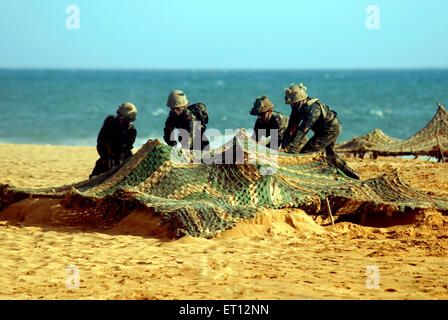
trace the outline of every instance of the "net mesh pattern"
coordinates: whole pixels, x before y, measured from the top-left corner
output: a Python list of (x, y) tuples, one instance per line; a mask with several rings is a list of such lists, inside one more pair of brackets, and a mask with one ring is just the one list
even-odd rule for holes
[(377, 128), (372, 132), (364, 136), (355, 138), (349, 141), (337, 144), (335, 150), (338, 152), (350, 153), (359, 155), (363, 155), (370, 152), (377, 155), (392, 156), (407, 155), (441, 157), (442, 152), (446, 156), (448, 156), (448, 114), (446, 110), (442, 105), (438, 104), (438, 110), (434, 116), (425, 127), (409, 138), (404, 140), (397, 139), (389, 136)]
[[(416, 209), (432, 208), (443, 211), (448, 211), (448, 199), (432, 196), (411, 187), (402, 180), (397, 170), (376, 178), (360, 181), (351, 179), (332, 166), (323, 153), (300, 155), (277, 153), (258, 144), (246, 136), (242, 129), (235, 137), (222, 147), (203, 154), (170, 147), (156, 140), (149, 140), (129, 161), (97, 177), (71, 185), (40, 189), (25, 189), (7, 185), (0, 185), (0, 210), (13, 203), (28, 197), (63, 198), (68, 206), (82, 206), (91, 216), (98, 215), (92, 221), (99, 223), (105, 219), (121, 218), (137, 207), (149, 208), (171, 226), (179, 237), (186, 235), (210, 238), (234, 226), (243, 219), (253, 219), (260, 208), (301, 208), (311, 214), (326, 214), (325, 199), (329, 200), (332, 212), (336, 216), (355, 212), (388, 210), (404, 212)], [(108, 214), (108, 210), (113, 210), (114, 214)], [(77, 219), (84, 219), (81, 214)]]

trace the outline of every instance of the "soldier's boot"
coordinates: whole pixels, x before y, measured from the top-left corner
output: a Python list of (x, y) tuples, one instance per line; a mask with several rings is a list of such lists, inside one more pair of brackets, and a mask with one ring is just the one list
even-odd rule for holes
[(359, 180), (360, 178), (359, 174), (352, 169), (346, 165), (344, 167), (340, 168), (341, 171), (349, 177), (354, 179)]
[(346, 175), (351, 178), (358, 180), (360, 179), (360, 176), (354, 170), (350, 168), (344, 160), (336, 154), (331, 154), (330, 156), (329, 154), (329, 159), (333, 166), (339, 169)]

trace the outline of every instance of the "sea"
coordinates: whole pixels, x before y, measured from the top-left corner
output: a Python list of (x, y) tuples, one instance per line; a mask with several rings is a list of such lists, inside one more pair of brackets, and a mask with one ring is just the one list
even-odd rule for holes
[(82, 146), (95, 146), (98, 133), (106, 116), (114, 114), (121, 103), (129, 101), (135, 104), (138, 110), (137, 120), (133, 123), (137, 130), (137, 138), (134, 147), (139, 149), (149, 138), (162, 140), (164, 124), (169, 111), (166, 102), (169, 93), (174, 89), (184, 90), (190, 103), (203, 102), (207, 107), (210, 119), (207, 128), (222, 133), (222, 138), (212, 140), (212, 146), (217, 147), (231, 138), (236, 129), (245, 128), (250, 135), (256, 119), (248, 113), (256, 98), (265, 95), (273, 102), (276, 111), (289, 115), (291, 106), (284, 104), (284, 89), (292, 83), (303, 83), (308, 89), (309, 96), (318, 98), (337, 112), (343, 128), (338, 143), (370, 133), (376, 128), (395, 138), (406, 139), (419, 131), (430, 121), (437, 111), (437, 101), (448, 107), (448, 69), (382, 70), (28, 70), (2, 69), (0, 73), (0, 143)]

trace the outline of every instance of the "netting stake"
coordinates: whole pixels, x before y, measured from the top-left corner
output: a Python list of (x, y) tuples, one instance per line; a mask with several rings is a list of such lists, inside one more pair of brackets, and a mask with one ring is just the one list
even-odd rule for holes
[(327, 207), (327, 211), (331, 219), (332, 225), (334, 225), (334, 221), (333, 216), (331, 210), (330, 203), (329, 205), (328, 197), (325, 197), (326, 207)]
[(444, 151), (442, 147), (440, 142), (439, 137), (437, 134), (436, 137), (440, 153), (441, 153), (441, 158), (443, 163), (445, 162), (444, 157)]

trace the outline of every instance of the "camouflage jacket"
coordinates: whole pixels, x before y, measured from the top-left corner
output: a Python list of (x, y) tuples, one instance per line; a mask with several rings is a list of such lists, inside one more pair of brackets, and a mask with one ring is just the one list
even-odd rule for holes
[(281, 142), (281, 147), (286, 149), (293, 153), (297, 151), (296, 149), (302, 142), (310, 130), (314, 131), (316, 134), (324, 131), (330, 126), (335, 125), (335, 121), (337, 118), (337, 113), (324, 104), (317, 100), (316, 99), (308, 98), (308, 103), (292, 110), (287, 128)]
[(122, 153), (126, 159), (132, 155), (131, 151), (137, 134), (137, 131), (131, 122), (126, 129), (121, 127), (117, 115), (110, 115), (105, 119), (97, 139), (97, 150), (101, 158), (105, 159), (109, 158), (118, 159)]
[[(183, 129), (188, 133), (189, 137), (188, 145), (192, 147), (192, 142), (196, 135), (205, 132), (206, 126), (202, 123), (196, 128), (194, 126), (194, 121), (199, 121), (193, 113), (187, 108), (185, 108), (184, 112), (178, 116), (172, 109), (165, 123), (164, 131), (164, 135), (163, 137), (166, 143), (170, 146), (174, 146), (178, 143), (172, 139), (171, 135), (174, 129)], [(194, 129), (200, 128), (200, 132), (194, 132)], [(183, 141), (178, 141), (183, 145)], [(181, 135), (179, 135), (180, 140), (181, 140)]]
[[(272, 144), (273, 148), (275, 146), (277, 150), (282, 140), (283, 135), (288, 125), (289, 118), (281, 113), (273, 111), (272, 115), (269, 120), (265, 121), (258, 119), (257, 120), (254, 127), (254, 133), (253, 137), (258, 143), (264, 136), (267, 137), (273, 136), (271, 130), (278, 130), (277, 135), (277, 142)], [(270, 147), (272, 140), (270, 141), (267, 146)]]

